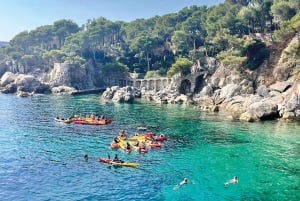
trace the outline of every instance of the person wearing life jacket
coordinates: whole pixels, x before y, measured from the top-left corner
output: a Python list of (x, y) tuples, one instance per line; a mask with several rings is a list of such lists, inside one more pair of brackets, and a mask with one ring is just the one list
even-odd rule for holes
[(124, 130), (122, 130), (119, 134), (120, 137), (125, 140), (127, 137), (127, 136)]
[(119, 162), (120, 161), (117, 154), (115, 154), (115, 156), (113, 160), (113, 162)]
[(114, 137), (114, 141), (115, 143), (119, 143), (121, 141), (117, 138), (119, 137)]
[(115, 154), (115, 156), (113, 160), (113, 162), (121, 163), (125, 162), (119, 159), (117, 154)]
[(126, 147), (127, 150), (130, 150), (131, 148), (130, 144), (127, 142)]

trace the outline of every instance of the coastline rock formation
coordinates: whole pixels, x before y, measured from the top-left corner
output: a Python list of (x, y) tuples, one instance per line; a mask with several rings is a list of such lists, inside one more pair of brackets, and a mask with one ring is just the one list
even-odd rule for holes
[[(23, 94), (27, 93), (31, 94), (36, 93), (48, 93), (49, 91), (49, 87), (48, 85), (44, 83), (39, 81), (37, 78), (32, 75), (20, 74), (14, 74), (10, 72), (7, 72), (1, 77), (0, 82), (1, 92), (4, 93), (12, 93)], [(19, 95), (23, 97), (27, 95)], [(24, 92), (26, 93), (21, 93)]]
[[(49, 72), (34, 72), (29, 74), (21, 73), (12, 73), (12, 71), (7, 71), (3, 73), (0, 82), (0, 92), (5, 93), (10, 93), (25, 94), (21, 92), (27, 92), (31, 94), (40, 93), (58, 93), (62, 94), (66, 93), (68, 94), (75, 91), (80, 90), (94, 89), (102, 85), (102, 83), (98, 75), (95, 71), (92, 65), (88, 64), (82, 67), (79, 67), (71, 64), (61, 63), (55, 63), (53, 69), (49, 70)], [(25, 97), (22, 94), (21, 97)]]
[(139, 96), (139, 92), (137, 91), (132, 87), (128, 86), (121, 88), (117, 86), (113, 86), (115, 87), (108, 88), (103, 92), (102, 97), (103, 101), (110, 101), (110, 100), (116, 103), (132, 103), (134, 102), (134, 98)]
[[(208, 112), (230, 112), (233, 119), (245, 121), (254, 121), (276, 119), (300, 120), (300, 81), (295, 80), (292, 76), (293, 67), (298, 64), (286, 53), (290, 48), (300, 44), (299, 38), (295, 36), (285, 48), (269, 47), (272, 53), (269, 59), (265, 61), (259, 68), (251, 71), (240, 66), (231, 66), (220, 63), (214, 58), (202, 58), (201, 65), (194, 65), (191, 70), (191, 74), (187, 75), (183, 75), (179, 73), (170, 78), (131, 79), (128, 87), (108, 87), (102, 95), (103, 100), (122, 103), (132, 103), (136, 97), (141, 97), (159, 104), (183, 104), (194, 105), (199, 109)], [(2, 63), (0, 68), (8, 71), (1, 71), (0, 88), (1, 93), (15, 93), (21, 97), (31, 96), (36, 93), (51, 93), (70, 94), (77, 90), (92, 90), (105, 85), (94, 65), (88, 63), (81, 67), (66, 63), (56, 63), (53, 67), (42, 70), (38, 70), (26, 74), (26, 66), (21, 67), (23, 72), (13, 73), (16, 65), (9, 66)]]
[[(296, 63), (285, 55), (285, 50), (296, 44), (300, 44), (299, 40), (296, 36), (287, 46), (281, 50), (275, 49), (273, 54), (269, 60), (265, 61), (262, 66), (253, 71), (246, 70), (240, 71), (233, 71), (232, 67), (219, 64), (215, 62), (207, 62), (205, 66), (200, 67), (202, 71), (193, 70), (191, 75), (185, 76), (178, 74), (172, 77), (167, 83), (162, 80), (143, 80), (139, 82), (143, 83), (148, 82), (148, 84), (140, 85), (136, 85), (136, 90), (141, 90), (142, 97), (150, 101), (161, 104), (194, 104), (198, 109), (208, 112), (229, 112), (233, 119), (250, 122), (264, 120), (282, 119), (291, 120), (300, 120), (300, 80), (294, 80), (291, 75), (292, 68), (290, 67)], [(108, 99), (113, 97), (107, 95), (111, 89), (102, 94)], [(119, 94), (118, 90), (124, 89), (115, 88), (114, 94)]]

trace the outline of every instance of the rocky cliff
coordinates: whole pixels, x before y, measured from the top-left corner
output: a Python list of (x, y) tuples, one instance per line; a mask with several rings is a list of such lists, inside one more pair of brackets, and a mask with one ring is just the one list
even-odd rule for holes
[[(195, 104), (200, 110), (218, 112), (230, 112), (232, 118), (248, 121), (254, 121), (280, 118), (298, 120), (300, 119), (300, 91), (299, 70), (300, 62), (299, 53), (300, 41), (298, 35), (283, 44), (274, 44), (269, 46), (270, 56), (260, 67), (252, 71), (241, 66), (230, 66), (220, 63), (214, 58), (202, 58), (198, 65), (192, 67), (191, 74), (185, 76), (178, 74), (169, 79), (168, 78), (141, 80), (131, 80), (135, 89), (127, 88), (123, 89), (117, 88), (109, 88), (104, 94), (105, 99), (112, 99), (117, 102), (132, 102), (137, 93), (150, 101), (161, 103)], [(81, 67), (66, 63), (57, 63), (52, 66), (44, 66), (40, 68), (34, 67), (34, 71), (25, 65), (19, 65), (12, 63), (1, 63), (0, 82), (0, 91), (3, 93), (16, 93), (22, 96), (31, 95), (35, 93), (69, 93), (76, 90), (88, 90), (103, 86), (104, 84), (96, 67), (90, 63), (88, 63)]]
[[(299, 66), (300, 62), (299, 56), (290, 54), (290, 52), (298, 53), (300, 44), (299, 37), (294, 37), (286, 44), (278, 44), (268, 47), (271, 53), (270, 58), (263, 63), (259, 68), (253, 71), (245, 69), (241, 66), (227, 66), (217, 62), (213, 58), (207, 59), (207, 62), (197, 67), (200, 73), (192, 69), (192, 74), (187, 76), (178, 74), (167, 81), (160, 79), (140, 80), (138, 84), (134, 85), (141, 93), (143, 97), (150, 101), (158, 103), (163, 103), (194, 104), (198, 109), (209, 112), (226, 112), (230, 118), (237, 119), (244, 121), (254, 121), (276, 119), (300, 120), (300, 81), (295, 75), (295, 69)], [(114, 97), (113, 100), (119, 100), (123, 98), (117, 94), (124, 94), (116, 92), (116, 87), (113, 91), (109, 87), (102, 98), (107, 99)], [(136, 92), (132, 90), (131, 96), (134, 96)], [(122, 91), (129, 91), (125, 89), (119, 89)]]
[(0, 80), (0, 91), (3, 93), (13, 93), (22, 94), (25, 96), (23, 92), (31, 94), (38, 93), (69, 93), (74, 91), (79, 90), (93, 89), (101, 86), (101, 81), (98, 73), (91, 64), (87, 64), (83, 67), (79, 67), (71, 64), (63, 63), (55, 63), (53, 67), (46, 70), (34, 71), (30, 71), (28, 73), (17, 71), (17, 73), (13, 73), (16, 65), (1, 64), (3, 65), (0, 69), (4, 69), (1, 74), (2, 76)]

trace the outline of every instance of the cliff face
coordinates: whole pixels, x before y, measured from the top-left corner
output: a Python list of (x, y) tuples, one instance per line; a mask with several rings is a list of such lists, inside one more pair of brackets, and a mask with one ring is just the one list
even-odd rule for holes
[(296, 36), (286, 43), (269, 46), (270, 52), (270, 57), (259, 68), (254, 71), (244, 70), (231, 72), (228, 66), (219, 65), (213, 75), (206, 80), (207, 86), (212, 86), (213, 92), (210, 93), (213, 95), (200, 95), (197, 100), (200, 109), (209, 111), (217, 107), (219, 111), (223, 111), (230, 112), (232, 118), (236, 118), (247, 121), (253, 121), (279, 118), (300, 120), (300, 104), (299, 81), (299, 77), (297, 77), (297, 70), (300, 66), (300, 59), (299, 55), (300, 49), (300, 38)]
[[(223, 111), (230, 112), (232, 117), (247, 121), (251, 121), (280, 118), (291, 119), (300, 119), (300, 94), (299, 90), (300, 66), (300, 39), (296, 36), (288, 41), (284, 44), (269, 45), (270, 57), (260, 67), (253, 71), (248, 70), (240, 66), (227, 66), (217, 62), (214, 58), (203, 58), (201, 62), (201, 66), (194, 66), (191, 70), (192, 74), (186, 76), (180, 75), (176, 75), (171, 79), (163, 78), (160, 80), (142, 80), (139, 85), (134, 87), (140, 88), (144, 97), (159, 103), (180, 103), (197, 104), (199, 109), (207, 111)], [(37, 68), (33, 71), (25, 65), (7, 64), (1, 63), (1, 69), (0, 91), (6, 93), (14, 93), (19, 91), (43, 93), (50, 91), (54, 93), (67, 92), (77, 90), (93, 89), (104, 85), (100, 75), (95, 66), (88, 62), (84, 67), (79, 67), (71, 64), (57, 63), (52, 67), (47, 66), (42, 68)]]
[[(255, 121), (281, 118), (286, 119), (300, 120), (300, 105), (299, 78), (297, 78), (297, 67), (299, 68), (300, 60), (299, 56), (300, 46), (299, 38), (295, 37), (285, 44), (277, 44), (269, 47), (270, 53), (269, 59), (265, 60), (261, 66), (253, 71), (248, 70), (240, 66), (227, 66), (217, 62), (205, 62), (193, 70), (191, 75), (184, 76), (179, 74), (174, 76), (171, 80), (158, 79), (142, 80), (135, 87), (141, 89), (142, 95), (149, 100), (159, 103), (175, 103), (196, 104), (199, 109), (204, 111), (223, 112), (227, 113), (231, 118), (246, 121)], [(214, 59), (206, 59), (211, 61)]]
[(98, 83), (95, 81), (94, 76), (96, 76), (92, 66), (88, 65), (84, 67), (78, 67), (71, 64), (59, 63), (55, 63), (53, 68), (50, 72), (50, 73), (45, 74), (42, 80), (50, 85), (51, 87), (66, 86), (72, 87), (78, 90), (89, 89), (95, 88), (96, 87)]
[[(47, 69), (47, 71), (39, 70), (32, 71), (29, 73), (25, 73), (22, 71), (17, 73), (13, 73), (15, 68), (18, 65), (8, 65), (2, 64), (5, 66), (0, 69), (5, 69), (8, 71), (3, 72), (2, 76), (0, 80), (0, 91), (3, 93), (14, 93), (18, 92), (23, 91), (31, 93), (48, 93), (50, 90), (52, 93), (69, 92), (79, 90), (94, 89), (101, 86), (102, 82), (99, 78), (99, 74), (97, 73), (92, 65), (88, 64), (82, 67), (79, 67), (71, 64), (59, 63), (55, 63), (52, 69)], [(22, 79), (22, 82), (18, 82), (20, 77), (30, 77), (33, 79)]]

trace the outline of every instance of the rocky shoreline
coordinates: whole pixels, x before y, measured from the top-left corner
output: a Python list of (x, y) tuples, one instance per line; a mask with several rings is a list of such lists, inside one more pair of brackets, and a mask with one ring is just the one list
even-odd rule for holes
[[(270, 48), (271, 56), (258, 68), (251, 71), (240, 66), (227, 66), (219, 63), (213, 58), (206, 58), (206, 61), (202, 62), (201, 68), (206, 70), (200, 75), (195, 74), (194, 82), (188, 77), (184, 77), (180, 74), (173, 76), (171, 81), (165, 86), (161, 86), (159, 90), (155, 89), (150, 90), (144, 87), (132, 88), (121, 88), (115, 87), (109, 88), (103, 93), (102, 98), (107, 101), (122, 102), (132, 102), (137, 92), (141, 97), (159, 104), (186, 104), (193, 105), (200, 110), (210, 112), (225, 112), (230, 114), (231, 118), (248, 122), (279, 119), (300, 121), (300, 80), (292, 76), (293, 70), (299, 61), (291, 59), (289, 54), (285, 54), (288, 50), (300, 44), (300, 39), (295, 37), (285, 46), (279, 48), (276, 44)], [(190, 86), (189, 90), (183, 90), (187, 93), (181, 93), (183, 85), (188, 79)], [(192, 68), (191, 73), (196, 72)]]
[[(282, 119), (300, 121), (300, 81), (276, 81), (272, 84), (261, 84), (264, 78), (256, 79), (250, 76), (245, 76), (245, 74), (233, 74), (230, 72), (226, 72), (226, 67), (219, 65), (216, 67), (207, 65), (207, 69), (217, 68), (211, 75), (203, 74), (203, 85), (198, 93), (188, 93), (184, 94), (180, 93), (180, 83), (182, 79), (182, 75), (176, 75), (168, 85), (159, 90), (150, 90), (143, 87), (138, 88), (130, 86), (122, 87), (115, 86), (106, 88), (98, 88), (90, 83), (80, 84), (89, 86), (79, 90), (70, 84), (72, 79), (75, 80), (64, 67), (64, 73), (57, 73), (61, 71), (57, 66), (54, 70), (56, 71), (55, 76), (49, 76), (48, 81), (44, 82), (40, 79), (32, 75), (24, 74), (14, 74), (10, 72), (5, 72), (0, 79), (0, 89), (2, 93), (15, 93), (21, 97), (31, 96), (37, 93), (41, 93), (66, 94), (71, 95), (91, 93), (102, 93), (102, 99), (105, 101), (133, 103), (135, 98), (143, 98), (149, 101), (159, 104), (183, 104), (194, 105), (197, 109), (208, 112), (223, 112), (230, 113), (231, 118), (250, 122), (264, 120)], [(51, 84), (54, 80), (56, 84)]]
[(15, 93), (21, 97), (31, 96), (37, 93), (52, 93), (73, 95), (91, 93), (102, 93), (102, 100), (109, 102), (109, 101), (121, 103), (133, 103), (136, 98), (142, 98), (158, 104), (184, 104), (193, 105), (197, 109), (208, 112), (224, 112), (228, 113), (230, 118), (238, 120), (251, 122), (255, 121), (280, 119), (300, 121), (300, 81), (291, 82), (289, 81), (279, 81), (270, 85), (259, 85), (255, 90), (253, 87), (253, 82), (236, 75), (223, 76), (223, 78), (210, 76), (205, 79), (206, 84), (198, 94), (183, 94), (179, 93), (177, 80), (180, 76), (174, 77), (170, 85), (162, 90), (148, 90), (144, 88), (138, 88), (130, 86), (122, 87), (115, 86), (106, 88), (97, 88), (82, 90), (77, 90), (72, 87), (62, 85), (53, 87), (41, 82), (33, 76), (21, 74), (15, 75), (7, 71), (2, 77), (0, 81), (2, 93)]
[[(158, 81), (154, 79), (148, 80), (139, 80), (139, 86), (134, 86), (121, 87), (115, 86), (109, 87), (104, 90), (103, 86), (111, 86), (104, 82), (99, 73), (91, 63), (87, 63), (84, 67), (79, 68), (71, 64), (61, 63), (55, 63), (54, 66), (46, 71), (30, 71), (30, 73), (14, 73), (15, 65), (1, 64), (0, 93), (15, 93), (21, 97), (31, 96), (38, 93), (67, 94), (79, 94), (93, 92), (102, 93), (102, 100), (107, 101), (133, 103), (135, 98), (143, 98), (159, 104), (184, 104), (193, 105), (200, 110), (210, 112), (228, 112), (232, 118), (248, 122), (279, 119), (300, 121), (300, 80), (295, 79), (291, 76), (294, 68), (298, 60), (292, 60), (289, 56), (285, 54), (286, 50), (300, 44), (300, 39), (296, 37), (284, 48), (278, 49), (273, 47), (273, 51), (269, 59), (264, 62), (260, 67), (254, 70), (244, 69), (243, 66), (230, 66), (219, 63), (215, 58), (204, 58), (201, 62), (201, 66), (193, 66), (191, 70), (191, 74), (184, 76), (179, 73), (170, 78), (162, 78)], [(128, 77), (133, 83), (137, 81)], [(148, 82), (147, 86), (142, 83)]]
[(181, 94), (175, 91), (149, 91), (128, 86), (121, 88), (117, 86), (107, 88), (102, 95), (102, 100), (107, 102), (110, 101), (120, 103), (133, 103), (135, 98), (143, 98), (149, 101), (159, 104), (183, 104), (194, 105), (196, 109), (207, 112), (224, 112), (228, 113), (230, 118), (249, 122), (280, 119), (300, 121), (300, 81), (292, 83), (290, 82), (278, 82), (268, 87), (262, 85), (252, 94), (242, 94), (240, 85), (236, 84), (229, 84), (219, 90), (215, 90), (210, 96), (206, 94), (202, 93), (192, 96)]

